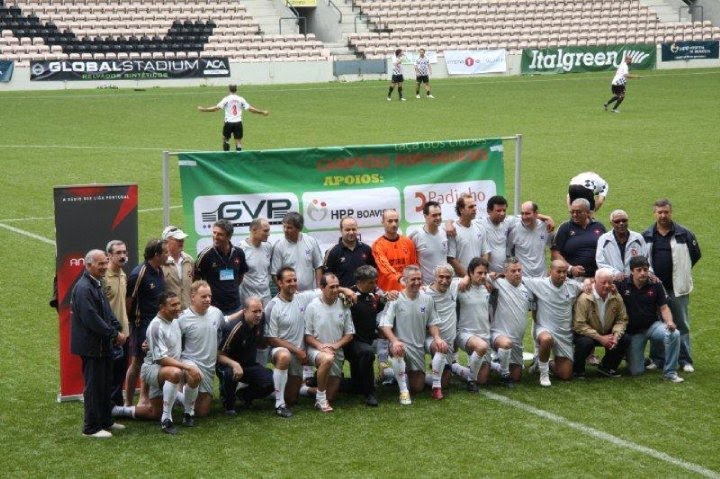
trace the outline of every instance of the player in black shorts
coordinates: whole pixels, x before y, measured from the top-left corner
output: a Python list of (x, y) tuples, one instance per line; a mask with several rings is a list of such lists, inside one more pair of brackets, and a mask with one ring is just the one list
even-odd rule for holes
[(390, 86), (388, 91), (387, 100), (391, 102), (391, 96), (394, 88), (397, 86), (400, 101), (404, 101), (402, 86), (404, 79), (402, 67), (402, 61), (404, 57), (402, 49), (397, 49), (393, 58), (393, 67)]
[(568, 190), (569, 200), (570, 203), (579, 198), (583, 198), (587, 200), (590, 204), (590, 210), (595, 212), (595, 198), (593, 190), (581, 185), (570, 185)]

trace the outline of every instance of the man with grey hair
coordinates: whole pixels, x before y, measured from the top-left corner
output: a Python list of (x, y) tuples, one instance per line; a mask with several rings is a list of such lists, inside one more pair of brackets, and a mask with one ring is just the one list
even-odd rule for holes
[[(120, 240), (111, 240), (106, 247), (106, 251), (109, 261), (108, 268), (102, 281), (103, 287), (103, 292), (108, 300), (113, 313), (120, 323), (124, 334), (129, 335), (129, 324), (126, 305), (127, 283), (127, 276), (123, 268), (128, 259), (127, 245)], [(122, 357), (115, 358), (113, 362), (113, 378), (112, 401), (118, 406), (124, 406), (123, 387), (127, 370), (129, 351), (127, 341), (122, 347), (123, 352)]]
[(443, 262), (434, 267), (434, 279), (430, 286), (425, 289), (426, 293), (433, 298), (439, 321), (438, 325), (440, 336), (448, 347), (447, 352), (442, 352), (432, 336), (428, 336), (425, 341), (425, 352), (431, 355), (431, 368), (432, 374), (431, 378), (432, 394), (433, 399), (438, 400), (443, 399), (442, 388), (448, 386), (450, 375), (450, 369), (445, 367), (453, 363), (452, 347), (454, 346), (457, 333), (457, 306), (459, 277), (454, 279), (454, 271), (451, 265)]
[(556, 260), (564, 260), (568, 265), (568, 277), (593, 277), (597, 268), (595, 257), (599, 238), (606, 230), (604, 226), (592, 218), (590, 202), (584, 198), (578, 198), (571, 202), (571, 220), (561, 224), (555, 235), (551, 249), (551, 259)]
[(585, 360), (598, 345), (605, 349), (605, 354), (598, 367), (598, 372), (609, 377), (619, 377), (617, 370), (625, 354), (628, 344), (628, 339), (625, 333), (628, 322), (628, 317), (624, 303), (620, 295), (613, 288), (613, 271), (608, 268), (599, 268), (595, 274), (595, 282), (590, 293), (584, 292), (579, 296), (575, 304), (572, 328), (574, 349), (573, 373), (576, 378), (585, 378)]
[(538, 205), (531, 201), (526, 201), (521, 205), (520, 222), (509, 232), (507, 242), (508, 256), (514, 256), (518, 258), (522, 266), (524, 277), (536, 278), (546, 276), (547, 272), (545, 261), (546, 248), (551, 245), (554, 233), (548, 232), (546, 225), (538, 216)]
[(412, 404), (410, 392), (417, 393), (423, 390), (425, 383), (425, 355), (424, 348), (426, 336), (428, 332), (437, 351), (445, 354), (448, 350), (448, 346), (440, 335), (439, 320), (432, 297), (421, 291), (422, 283), (422, 275), (418, 266), (410, 265), (404, 268), (402, 279), (406, 289), (399, 294), (398, 300), (387, 303), (379, 327), (391, 344), (390, 351), (392, 357), (391, 361), (400, 392), (399, 401), (403, 406)]
[(613, 229), (598, 238), (596, 253), (596, 261), (598, 268), (607, 268), (612, 272), (614, 281), (620, 281), (630, 274), (629, 264), (632, 257), (640, 255), (646, 255), (647, 246), (641, 234), (630, 230), (628, 226), (629, 222), (628, 215), (624, 210), (616, 209), (610, 215), (610, 220)]
[[(675, 323), (680, 334), (680, 344), (679, 363), (684, 372), (694, 372), (689, 333), (689, 296), (693, 289), (692, 267), (702, 258), (698, 241), (692, 231), (672, 220), (672, 203), (667, 199), (660, 199), (654, 203), (654, 212), (656, 223), (648, 228), (642, 235), (648, 245), (648, 258), (655, 275), (662, 283), (668, 295), (668, 303)], [(657, 367), (663, 367), (662, 351), (651, 346), (651, 357)]]
[(244, 277), (239, 289), (240, 299), (243, 303), (249, 298), (257, 296), (261, 298), (263, 307), (271, 300), (270, 283), (270, 265), (272, 254), (272, 246), (268, 241), (270, 233), (270, 224), (266, 218), (256, 218), (249, 224), (249, 236), (242, 241), (239, 246), (245, 254), (248, 270)]
[(319, 282), (323, 272), (322, 267), (323, 259), (318, 242), (311, 235), (301, 233), (304, 226), (304, 219), (298, 212), (288, 212), (282, 220), (284, 237), (275, 243), (272, 250), (271, 272), (275, 281), (279, 270), (285, 267), (290, 267), (294, 269), (297, 276), (297, 290), (301, 292), (314, 289)]
[(121, 325), (113, 313), (103, 292), (101, 282), (107, 270), (109, 261), (104, 250), (92, 249), (85, 255), (85, 270), (73, 288), (71, 295), (71, 352), (82, 358), (84, 385), (83, 395), (84, 415), (83, 433), (86, 437), (105, 438), (113, 437), (110, 431), (124, 429), (124, 426), (114, 423), (111, 414), (113, 405), (111, 400), (112, 382), (113, 351), (125, 343), (127, 336), (121, 330)]

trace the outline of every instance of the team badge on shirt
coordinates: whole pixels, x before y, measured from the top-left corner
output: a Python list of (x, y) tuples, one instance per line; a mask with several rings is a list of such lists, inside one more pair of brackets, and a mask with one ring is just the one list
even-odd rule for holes
[(426, 309), (426, 307), (425, 306), (421, 306), (420, 309), (420, 313), (423, 314), (425, 313)]

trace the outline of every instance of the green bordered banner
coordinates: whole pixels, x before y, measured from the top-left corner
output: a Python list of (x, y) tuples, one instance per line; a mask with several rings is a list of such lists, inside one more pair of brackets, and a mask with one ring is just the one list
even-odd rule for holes
[(632, 69), (646, 70), (655, 68), (657, 58), (656, 45), (633, 44), (605, 46), (574, 46), (544, 49), (523, 49), (521, 64), (521, 74), (550, 74), (584, 72), (594, 72), (614, 70), (621, 64), (625, 56), (629, 55), (632, 59)]
[(487, 199), (496, 194), (505, 194), (504, 183), (503, 144), (501, 139), (468, 139), (444, 141), (383, 145), (334, 147), (259, 151), (178, 153), (186, 233), (190, 234), (188, 251), (194, 246), (198, 251), (211, 243), (212, 224), (219, 219), (227, 219), (235, 225), (234, 243), (247, 236), (249, 223), (257, 217), (268, 218), (271, 224), (271, 238), (282, 236), (282, 218), (290, 211), (299, 211), (305, 218), (305, 231), (312, 233), (322, 245), (333, 245), (339, 237), (339, 222), (342, 217), (351, 216), (357, 219), (363, 241), (370, 243), (382, 234), (381, 219), (383, 209), (394, 208), (400, 212), (401, 226), (405, 231), (424, 222), (422, 208), (426, 201), (434, 200), (441, 204), (444, 218), (455, 218), (454, 205), (461, 193), (469, 193), (476, 199), (479, 211), (484, 211)]

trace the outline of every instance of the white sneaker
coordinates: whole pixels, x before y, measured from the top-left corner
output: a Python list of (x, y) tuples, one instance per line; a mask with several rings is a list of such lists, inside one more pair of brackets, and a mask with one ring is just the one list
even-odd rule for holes
[(127, 429), (125, 428), (127, 427), (119, 423), (113, 423), (108, 429), (107, 427), (108, 430), (113, 431), (119, 431)]
[(87, 437), (98, 438), (110, 438), (113, 436), (111, 432), (104, 430), (99, 430), (99, 431), (93, 434), (87, 434), (83, 433), (83, 436)]
[(387, 101), (391, 101), (391, 98), (389, 97), (387, 97)]
[(549, 376), (549, 372), (545, 371), (545, 372), (541, 371), (540, 374), (540, 385), (544, 387), (549, 387), (551, 386), (551, 382)]
[(694, 367), (692, 364), (686, 363), (688, 364), (684, 364), (682, 368), (683, 370), (683, 372), (690, 373), (696, 372), (695, 371)]
[(409, 392), (401, 392), (399, 396), (399, 403), (402, 405), (411, 405), (412, 403), (411, 398)]
[(405, 101), (407, 100), (403, 97), (399, 99), (401, 100), (399, 101)]
[(658, 368), (656, 364), (654, 362), (650, 361), (645, 367), (646, 370), (657, 370)]
[(416, 99), (420, 99), (421, 98), (419, 94), (417, 96), (416, 94)]
[(663, 377), (664, 380), (673, 383), (680, 383), (684, 382), (684, 379), (675, 374), (672, 375)]
[(430, 99), (434, 99), (435, 97), (432, 95), (431, 95), (426, 96)]

